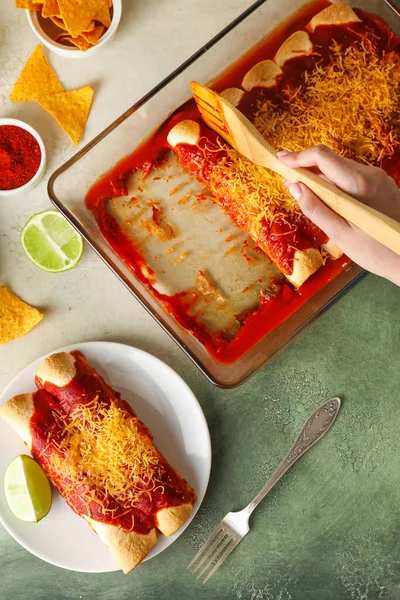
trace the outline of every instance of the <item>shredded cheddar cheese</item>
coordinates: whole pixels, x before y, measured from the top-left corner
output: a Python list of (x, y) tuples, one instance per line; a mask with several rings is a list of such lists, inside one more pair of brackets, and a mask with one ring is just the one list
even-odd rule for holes
[(369, 164), (379, 165), (384, 156), (391, 156), (400, 144), (400, 58), (393, 52), (380, 56), (369, 41), (365, 39), (359, 48), (351, 46), (344, 50), (335, 42), (331, 49), (333, 53), (333, 60), (326, 66), (316, 65), (311, 73), (305, 73), (305, 83), (295, 90), (283, 90), (285, 101), (284, 106), (278, 106), (269, 100), (260, 101), (254, 124), (276, 149), (296, 151), (322, 143), (328, 146), (341, 155)]
[(218, 162), (215, 168), (215, 175), (219, 185), (218, 196), (226, 196), (235, 199), (239, 209), (242, 208), (258, 222), (265, 220), (270, 222), (279, 217), (284, 220), (287, 214), (297, 215), (301, 213), (300, 208), (283, 183), (281, 176), (266, 168), (256, 165), (233, 149), (219, 141), (220, 148), (224, 151), (222, 157)]
[[(56, 447), (56, 451), (49, 454), (52, 466), (72, 490), (76, 490), (78, 484), (83, 484), (86, 502), (93, 500), (98, 502), (99, 498), (112, 496), (121, 505), (128, 508), (132, 507), (143, 493), (149, 494), (160, 485), (160, 475), (162, 471), (157, 453), (148, 439), (140, 433), (135, 418), (112, 402), (109, 406), (99, 402), (97, 398), (85, 405), (79, 405), (70, 415), (58, 417), (63, 422), (64, 434), (61, 443), (52, 442)], [(103, 507), (103, 512), (107, 511), (106, 502)]]
[[(322, 143), (328, 146), (341, 155), (369, 164), (379, 164), (384, 156), (391, 156), (400, 144), (400, 58), (394, 52), (379, 56), (367, 39), (358, 48), (351, 46), (344, 50), (335, 41), (332, 47), (333, 58), (327, 66), (317, 64), (311, 72), (303, 74), (306, 82), (295, 90), (283, 89), (285, 99), (284, 105), (276, 105), (270, 100), (260, 100), (254, 120), (254, 124), (275, 148), (296, 151)], [(255, 222), (271, 222), (278, 218), (286, 222), (288, 214), (297, 217), (300, 213), (300, 207), (285, 187), (280, 176), (273, 172), (254, 164), (231, 148), (219, 142), (220, 147), (224, 152), (216, 167), (216, 177), (219, 182), (218, 195), (234, 198), (239, 210), (251, 215)]]

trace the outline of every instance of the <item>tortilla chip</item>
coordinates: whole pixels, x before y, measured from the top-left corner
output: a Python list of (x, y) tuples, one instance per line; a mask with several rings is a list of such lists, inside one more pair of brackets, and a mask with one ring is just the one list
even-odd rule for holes
[(43, 0), (43, 2), (42, 17), (46, 18), (48, 17), (55, 16), (59, 16), (60, 14), (60, 10), (58, 4), (58, 0)]
[(85, 52), (89, 49), (90, 45), (90, 43), (84, 38), (81, 35), (76, 38), (73, 37), (69, 35), (68, 35), (63, 38), (64, 41), (68, 41), (74, 45), (78, 48), (83, 52)]
[(82, 32), (86, 30), (92, 21), (105, 5), (106, 0), (58, 0), (61, 15), (66, 25), (67, 29), (73, 37), (77, 38)]
[[(94, 27), (95, 29), (96, 24), (94, 20), (88, 25), (89, 26), (85, 29), (85, 33), (93, 31)], [(83, 31), (82, 33), (84, 33)]]
[(38, 0), (36, 2), (33, 0), (15, 0), (15, 4), (17, 8), (20, 8), (32, 10), (36, 10), (40, 11), (41, 9), (41, 4), (42, 0), (40, 0), (40, 4)]
[(100, 10), (95, 16), (94, 19), (103, 25), (107, 28), (110, 27), (111, 22), (110, 7), (112, 3), (110, 3), (106, 1), (106, 2)]
[(43, 95), (63, 92), (64, 90), (55, 73), (44, 55), (41, 45), (38, 45), (26, 63), (10, 95), (11, 102), (23, 102), (35, 99)]
[(0, 344), (4, 344), (17, 338), (27, 333), (42, 320), (44, 315), (37, 310), (21, 300), (4, 287), (0, 286)]
[(67, 41), (71, 44), (74, 45), (84, 52), (88, 50), (91, 45), (95, 45), (102, 34), (104, 30), (104, 26), (100, 25), (95, 25), (95, 21), (92, 21), (85, 32), (82, 32), (82, 34), (76, 38), (74, 38), (70, 35), (68, 31), (63, 31), (57, 36), (56, 41), (60, 43)]
[(65, 38), (70, 37), (69, 33), (65, 31), (63, 31), (59, 34), (58, 34), (55, 41), (61, 43), (62, 43)]
[(82, 51), (86, 51), (90, 47), (90, 43), (81, 36), (78, 36), (78, 38), (73, 38), (67, 31), (63, 31), (56, 37), (56, 42), (66, 45), (65, 44), (67, 41), (70, 45), (78, 47)]
[(88, 86), (75, 90), (62, 92), (49, 95), (38, 98), (40, 105), (52, 115), (70, 138), (74, 145), (78, 145), (82, 133), (88, 117), (93, 97), (93, 88)]
[[(63, 20), (60, 16), (53, 16), (49, 18), (54, 22), (55, 26), (56, 25), (61, 29), (63, 29), (63, 31), (58, 37), (62, 35), (64, 35), (72, 37), (68, 30), (67, 32), (66, 26)], [(87, 28), (85, 32), (86, 33), (92, 32), (95, 27), (95, 23), (96, 22), (92, 21)]]
[(50, 16), (50, 18), (53, 22), (58, 27), (63, 30), (64, 30), (64, 32), (68, 34), (67, 30), (66, 32), (66, 27), (64, 22), (62, 18), (60, 16), (54, 15), (52, 16)]
[(96, 25), (92, 31), (88, 31), (82, 32), (81, 37), (85, 39), (89, 44), (94, 45), (98, 42), (105, 29), (106, 28), (102, 25)]

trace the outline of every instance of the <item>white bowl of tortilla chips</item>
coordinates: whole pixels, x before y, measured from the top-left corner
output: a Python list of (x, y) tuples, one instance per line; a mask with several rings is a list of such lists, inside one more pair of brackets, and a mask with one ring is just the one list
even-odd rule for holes
[(20, 0), (28, 5), (27, 15), (28, 21), (34, 33), (47, 48), (53, 52), (66, 58), (83, 58), (91, 55), (109, 41), (115, 34), (121, 18), (122, 8), (122, 0)]

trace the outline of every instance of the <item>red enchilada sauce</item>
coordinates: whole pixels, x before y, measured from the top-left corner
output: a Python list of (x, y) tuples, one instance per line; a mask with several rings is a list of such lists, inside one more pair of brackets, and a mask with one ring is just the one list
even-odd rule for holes
[[(144, 276), (141, 269), (146, 263), (139, 251), (123, 232), (113, 216), (108, 213), (106, 203), (108, 198), (127, 195), (126, 180), (131, 173), (139, 170), (147, 174), (151, 171), (152, 166), (164, 160), (168, 147), (166, 137), (171, 128), (182, 119), (201, 120), (193, 101), (189, 101), (169, 118), (148, 141), (119, 163), (90, 189), (86, 199), (87, 207), (94, 212), (101, 232), (115, 250), (130, 267), (135, 274), (161, 302), (169, 313), (173, 314), (181, 325), (194, 334), (213, 356), (221, 363), (230, 364), (235, 362), (272, 331), (292, 315), (327, 284), (346, 268), (350, 261), (345, 256), (337, 260), (327, 259), (326, 263), (296, 291), (287, 283), (277, 283), (274, 294), (269, 293), (261, 298), (258, 308), (251, 314), (243, 318), (239, 331), (232, 340), (227, 340), (223, 332), (213, 334), (207, 331), (206, 326), (189, 313), (191, 304), (195, 299), (195, 292), (182, 293), (174, 296), (162, 295), (153, 288), (151, 276)], [(363, 43), (371, 44), (380, 55), (391, 53), (391, 57), (399, 62), (400, 40), (381, 19), (356, 8), (355, 13), (362, 21), (344, 26), (320, 26), (308, 34), (318, 54), (293, 58), (284, 64), (282, 76), (274, 88), (267, 90), (258, 88), (246, 94), (238, 108), (252, 120), (261, 100), (269, 100), (278, 107), (287, 102), (286, 89), (295, 89), (304, 84), (305, 73), (311, 73), (317, 62), (323, 66), (331, 62), (333, 54), (333, 39), (344, 48)], [(312, 17), (331, 4), (321, 0), (309, 5), (257, 47), (242, 58), (214, 84), (214, 89), (221, 91), (229, 87), (239, 87), (244, 76), (259, 61), (273, 58), (281, 45), (291, 34), (306, 27)], [(400, 184), (400, 150), (398, 145), (392, 156), (385, 156), (380, 165)], [(314, 246), (326, 241), (305, 217), (306, 237), (314, 238)], [(283, 231), (278, 221), (274, 233), (279, 235)], [(306, 247), (306, 242), (298, 238), (299, 247)], [(193, 164), (188, 157), (188, 164), (193, 172)], [(195, 152), (195, 147), (187, 147), (191, 152)], [(290, 250), (286, 259), (291, 262)], [(229, 214), (229, 202), (226, 207)]]
[(30, 422), (30, 431), (32, 438), (32, 455), (41, 465), (49, 478), (73, 510), (79, 515), (120, 527), (125, 530), (147, 535), (155, 526), (155, 515), (158, 510), (195, 501), (195, 494), (185, 481), (172, 468), (163, 457), (159, 455), (160, 474), (155, 489), (142, 487), (149, 492), (140, 494), (138, 501), (133, 506), (128, 506), (115, 497), (96, 487), (89, 490), (90, 478), (78, 469), (73, 481), (69, 480), (59, 469), (55, 468), (52, 458), (57, 453), (64, 462), (67, 457), (61, 448), (65, 435), (65, 425), (68, 421), (68, 415), (80, 405), (87, 405), (93, 402), (107, 406), (113, 403), (133, 417), (139, 432), (152, 438), (150, 431), (139, 421), (130, 405), (119, 396), (85, 360), (79, 352), (71, 352), (75, 359), (76, 376), (65, 386), (61, 387), (36, 379), (36, 384), (39, 389), (34, 395), (35, 410)]

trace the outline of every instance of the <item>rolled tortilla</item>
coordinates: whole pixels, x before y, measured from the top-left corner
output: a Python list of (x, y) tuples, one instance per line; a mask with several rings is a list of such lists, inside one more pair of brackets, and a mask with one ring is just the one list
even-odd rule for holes
[(144, 535), (133, 532), (128, 532), (114, 526), (88, 518), (87, 522), (98, 535), (99, 537), (108, 548), (125, 574), (129, 573), (132, 570), (146, 557), (157, 542), (157, 533), (155, 528), (151, 530), (149, 534)]
[(75, 364), (75, 360), (71, 354), (67, 353), (58, 353), (50, 356), (42, 362), (37, 371), (36, 375), (40, 380), (45, 381), (49, 378), (56, 387), (65, 387), (76, 375)]
[(231, 87), (232, 88), (227, 88), (220, 93), (221, 97), (222, 97), (236, 107), (239, 105), (242, 99), (245, 94), (245, 92), (239, 88), (235, 88)]
[[(89, 524), (107, 546), (124, 573), (128, 573), (138, 565), (147, 555), (155, 545), (157, 541), (157, 533), (155, 527), (146, 535), (124, 530), (113, 525), (87, 518)], [(30, 429), (30, 422), (35, 410), (34, 399), (34, 393), (25, 393), (12, 398), (0, 408), (0, 414), (14, 429), (32, 452), (32, 437)], [(50, 480), (53, 480), (44, 461), (40, 456), (34, 456), (44, 469)], [(68, 359), (61, 357), (62, 362), (66, 364)], [(57, 484), (53, 481), (52, 482), (58, 490)], [(61, 377), (60, 372), (57, 377)]]
[[(76, 377), (77, 373), (75, 366), (75, 359), (72, 354), (63, 352), (51, 355), (44, 360), (39, 367), (36, 373), (36, 382), (38, 387), (45, 387), (43, 382), (47, 382), (47, 392), (54, 394), (57, 398), (57, 389), (65, 387)], [(111, 387), (107, 385), (103, 379), (95, 370), (90, 367), (92, 376), (96, 378), (98, 386), (119, 401), (119, 395)], [(139, 420), (140, 425), (152, 441), (152, 435), (150, 430)], [(71, 408), (67, 402), (63, 407), (67, 411)], [(132, 408), (130, 406), (130, 412), (136, 417)], [(83, 387), (80, 391), (83, 395), (85, 391)]]
[(354, 11), (348, 4), (342, 3), (335, 3), (321, 11), (316, 15), (315, 15), (307, 26), (308, 31), (314, 32), (317, 27), (322, 26), (342, 25), (359, 22), (360, 20)]
[[(73, 383), (75, 392), (80, 398), (84, 398), (86, 393), (85, 386), (89, 381), (101, 401), (102, 394), (108, 395), (113, 394), (115, 401), (121, 403), (126, 410), (127, 406), (136, 421), (143, 439), (151, 448), (168, 474), (175, 478), (175, 483), (181, 492), (182, 497), (188, 500), (179, 502), (176, 497), (171, 501), (166, 493), (165, 498), (166, 506), (155, 512), (154, 517), (158, 529), (165, 535), (169, 536), (176, 532), (187, 520), (192, 512), (195, 499), (195, 493), (186, 482), (169, 464), (159, 451), (153, 446), (151, 433), (143, 423), (137, 419), (131, 408), (125, 402), (120, 400), (119, 396), (87, 362), (80, 353), (76, 352), (72, 354), (66, 353), (54, 354), (45, 359), (39, 367), (36, 374), (36, 381), (38, 386), (53, 394), (68, 411), (69, 396), (70, 392), (68, 388), (69, 384)], [(168, 483), (165, 483), (165, 488), (168, 488)], [(169, 501), (174, 504), (169, 506)]]
[(200, 138), (200, 125), (194, 121), (188, 120), (183, 120), (176, 124), (174, 128), (169, 132), (167, 140), (171, 147), (174, 147), (178, 144), (182, 143), (186, 143), (192, 145), (196, 145)]
[(174, 534), (190, 516), (193, 509), (193, 504), (188, 503), (177, 506), (164, 508), (158, 511), (156, 515), (156, 523), (158, 528), (164, 535), (169, 536)]
[(276, 54), (274, 60), (279, 67), (283, 67), (287, 61), (293, 58), (310, 55), (313, 51), (313, 45), (308, 34), (303, 31), (298, 31), (294, 33), (281, 45)]
[(293, 270), (290, 275), (286, 275), (287, 279), (297, 287), (299, 287), (314, 273), (322, 266), (323, 262), (322, 256), (319, 250), (314, 248), (310, 248), (305, 250), (296, 250), (294, 254), (293, 265)]
[[(221, 197), (221, 175), (215, 167), (215, 158), (221, 149), (215, 142), (215, 134), (205, 126), (189, 120), (184, 120), (173, 127), (169, 133), (167, 139), (182, 164), (188, 166), (194, 176), (208, 187), (214, 196), (215, 200), (270, 258), (278, 267), (290, 282), (298, 288), (323, 264), (323, 258), (319, 247), (316, 247), (313, 240), (309, 238), (309, 247), (297, 248), (293, 254), (292, 268), (286, 267), (281, 260), (292, 247), (292, 243), (288, 235), (273, 235), (273, 239), (265, 230), (265, 226), (258, 216), (250, 211), (243, 200), (243, 196), (231, 196), (224, 190)], [(206, 140), (204, 147), (200, 144)], [(207, 151), (211, 153), (207, 159)]]
[(24, 393), (16, 396), (12, 398), (2, 406), (0, 408), (0, 416), (4, 418), (14, 429), (31, 451), (32, 447), (32, 438), (29, 425), (30, 424), (30, 420), (34, 413), (34, 403), (33, 398), (34, 394), (30, 393)]
[(275, 84), (277, 80), (282, 74), (281, 68), (273, 60), (265, 60), (258, 63), (247, 72), (242, 82), (243, 89), (248, 92), (257, 87), (266, 88), (272, 88)]

